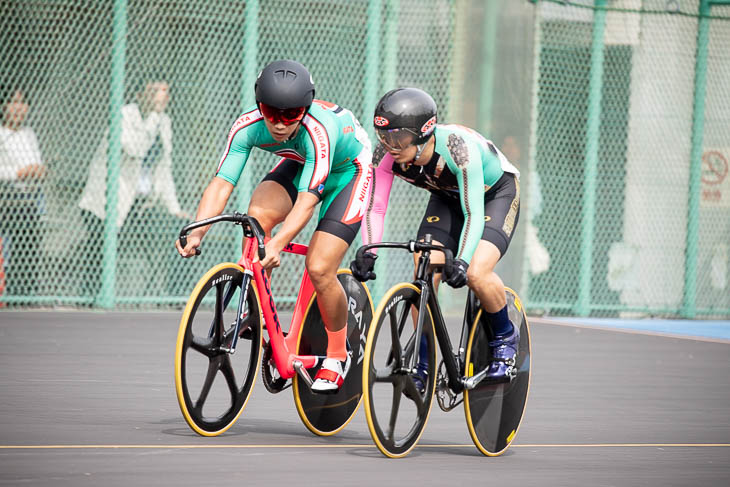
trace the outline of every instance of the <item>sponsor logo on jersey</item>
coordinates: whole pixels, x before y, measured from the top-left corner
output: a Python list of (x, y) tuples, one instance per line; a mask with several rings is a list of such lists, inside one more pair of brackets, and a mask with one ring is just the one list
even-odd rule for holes
[(306, 129), (310, 137), (314, 147), (315, 152), (314, 157), (315, 165), (314, 172), (309, 189), (315, 188), (326, 179), (329, 173), (330, 143), (328, 135), (324, 126), (312, 116), (306, 116), (302, 122)]
[(233, 139), (238, 131), (258, 121), (263, 120), (263, 117), (258, 109), (255, 109), (240, 116), (233, 125), (229, 132), (226, 149), (218, 165), (216, 172), (216, 175), (219, 171), (229, 152)]
[(487, 222), (491, 221), (491, 217), (492, 216), (486, 215), (484, 219), (485, 222)]
[(325, 186), (323, 185), (325, 184), (320, 184), (317, 188), (318, 193), (322, 194), (323, 191)]
[(372, 171), (369, 165), (365, 165), (356, 158), (353, 162), (357, 167), (358, 172), (356, 175), (355, 187), (351, 193), (349, 202), (343, 218), (342, 223), (349, 225), (357, 222), (361, 220), (365, 214), (366, 206), (366, 202), (372, 178)]
[(427, 222), (432, 223), (440, 221), (440, 218), (437, 216), (428, 216), (426, 219)]
[(374, 124), (379, 127), (384, 127), (390, 124), (389, 120), (383, 117), (379, 116), (375, 116), (374, 119)]
[(421, 132), (422, 134), (426, 134), (430, 133), (433, 129), (436, 123), (436, 116), (434, 116), (428, 120), (421, 128)]

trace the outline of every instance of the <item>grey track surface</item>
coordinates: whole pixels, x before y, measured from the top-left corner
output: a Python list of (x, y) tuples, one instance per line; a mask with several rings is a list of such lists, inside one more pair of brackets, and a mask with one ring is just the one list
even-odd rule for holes
[(332, 438), (314, 437), (299, 421), (290, 390), (277, 395), (268, 394), (259, 379), (247, 408), (231, 430), (216, 438), (200, 438), (186, 425), (178, 408), (174, 390), (173, 363), (179, 313), (57, 312), (0, 312), (0, 485), (64, 486), (227, 485), (339, 485), (696, 486), (728, 486), (730, 466), (730, 344), (553, 325), (531, 319), (533, 349), (532, 384), (525, 418), (512, 448), (500, 458), (484, 458), (471, 443), (461, 406), (446, 414), (435, 405), (420, 445), (405, 459), (387, 459), (373, 446), (362, 409), (347, 428)]

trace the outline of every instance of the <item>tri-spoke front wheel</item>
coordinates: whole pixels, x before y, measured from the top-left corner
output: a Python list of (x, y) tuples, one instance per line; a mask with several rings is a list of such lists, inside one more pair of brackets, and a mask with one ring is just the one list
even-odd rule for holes
[[(401, 283), (390, 289), (383, 298), (376, 312), (368, 334), (363, 370), (363, 387), (367, 421), (372, 438), (380, 451), (388, 457), (401, 457), (406, 455), (415, 447), (425, 428), (433, 401), (436, 379), (436, 351), (433, 320), (430, 309), (426, 304), (423, 316), (422, 337), (416, 338), (416, 326), (419, 313), (420, 289), (411, 283)], [(416, 354), (416, 343), (420, 352)]]
[[(192, 292), (181, 319), (176, 346), (175, 365), (175, 379), (178, 402), (185, 420), (194, 431), (203, 436), (216, 436), (230, 428), (244, 409), (250, 395), (259, 366), (262, 338), (261, 318), (255, 285), (248, 278), (249, 285), (244, 289), (244, 273), (241, 267), (232, 263), (224, 263), (214, 267), (203, 276)], [(240, 307), (241, 321), (236, 335), (236, 323)], [(242, 303), (240, 297), (242, 292), (247, 293)]]

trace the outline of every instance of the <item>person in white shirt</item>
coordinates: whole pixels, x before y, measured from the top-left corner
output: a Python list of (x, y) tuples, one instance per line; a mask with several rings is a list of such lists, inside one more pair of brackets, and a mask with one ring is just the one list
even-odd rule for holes
[(25, 123), (30, 109), (25, 93), (22, 89), (12, 87), (0, 91), (2, 106), (2, 124), (0, 128), (0, 274), (0, 293), (19, 296), (33, 294), (35, 285), (34, 278), (39, 259), (37, 242), (40, 240), (37, 231), (44, 204), (42, 184), (46, 169), (43, 163), (41, 153), (36, 135), (33, 129)]
[[(160, 236), (161, 230), (160, 219), (164, 217), (159, 210), (162, 206), (168, 215), (176, 219), (189, 219), (190, 215), (182, 211), (177, 198), (172, 172), (172, 121), (165, 111), (170, 100), (169, 85), (165, 80), (148, 81), (141, 92), (137, 94), (137, 101), (123, 106), (121, 110), (121, 140), (122, 152), (120, 160), (117, 200), (116, 228), (119, 233), (118, 248), (119, 255), (123, 255), (126, 250), (136, 252), (144, 251), (149, 264), (166, 264), (165, 260), (159, 258), (162, 246), (168, 244), (170, 232)], [(104, 221), (106, 213), (108, 130), (96, 151), (89, 168), (88, 178), (79, 203), (87, 229), (88, 241), (85, 251), (89, 253), (90, 270), (86, 284), (92, 288), (85, 291), (94, 296), (99, 292)], [(146, 271), (151, 277), (158, 271), (148, 267)]]

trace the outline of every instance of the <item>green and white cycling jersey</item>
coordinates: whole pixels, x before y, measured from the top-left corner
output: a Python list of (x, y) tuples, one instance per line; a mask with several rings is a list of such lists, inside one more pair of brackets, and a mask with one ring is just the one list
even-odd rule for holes
[(398, 164), (380, 143), (373, 154), (374, 168), (368, 207), (362, 231), (364, 243), (379, 242), (383, 233), (384, 219), (394, 175), (416, 186), (423, 188), (440, 197), (451, 206), (460, 207), (464, 221), (459, 240), (457, 257), (469, 263), (484, 231), (484, 218), (485, 198), (490, 198), (489, 191), (505, 173), (513, 173), (517, 179), (520, 173), (497, 148), (494, 144), (472, 129), (460, 125), (438, 124), (434, 131), (434, 153), (427, 165)]
[[(275, 141), (266, 127), (263, 116), (256, 106), (252, 106), (236, 120), (230, 131), (226, 149), (217, 169), (216, 176), (236, 185), (254, 146), (284, 158), (297, 161), (303, 165), (297, 188), (298, 192), (311, 192), (321, 200), (329, 193), (342, 187), (345, 178), (349, 181), (354, 176), (369, 179), (370, 143), (366, 133), (350, 111), (332, 103), (315, 99), (292, 139), (282, 142)], [(365, 151), (367, 157), (357, 157)]]

